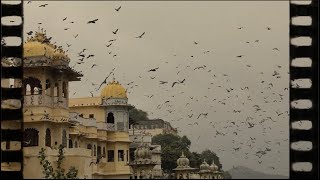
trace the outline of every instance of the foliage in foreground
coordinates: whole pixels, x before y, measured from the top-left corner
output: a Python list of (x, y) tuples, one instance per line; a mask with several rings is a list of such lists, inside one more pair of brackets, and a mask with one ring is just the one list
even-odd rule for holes
[(45, 149), (43, 148), (40, 150), (38, 158), (40, 159), (40, 165), (42, 165), (43, 169), (43, 174), (45, 175), (45, 179), (79, 179), (77, 178), (78, 170), (74, 167), (70, 167), (67, 173), (65, 175), (65, 169), (64, 169), (61, 167), (63, 159), (65, 158), (64, 153), (64, 147), (65, 146), (61, 145), (59, 147), (59, 153), (57, 162), (57, 166), (56, 170), (54, 170), (52, 164), (47, 160), (47, 156), (45, 154)]

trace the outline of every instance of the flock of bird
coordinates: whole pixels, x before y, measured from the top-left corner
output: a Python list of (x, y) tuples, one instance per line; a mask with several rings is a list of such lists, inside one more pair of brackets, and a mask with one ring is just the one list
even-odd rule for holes
[[(209, 64), (195, 64), (195, 61), (190, 61), (176, 67), (177, 78), (173, 79), (162, 79), (157, 75), (158, 71), (165, 70), (162, 66), (151, 67), (140, 74), (135, 79), (124, 84), (127, 89), (127, 93), (133, 93), (135, 89), (140, 86), (139, 79), (149, 78), (167, 93), (175, 91), (181, 87), (187, 85), (191, 76), (198, 71), (202, 71), (207, 73), (207, 77), (215, 81), (208, 84), (207, 90), (215, 89), (224, 92), (217, 97), (210, 97), (208, 94), (201, 97), (183, 95), (184, 91), (178, 93), (170, 96), (165, 96), (169, 99), (162, 99), (161, 103), (156, 104), (155, 111), (164, 111), (168, 112), (168, 116), (175, 114), (179, 116), (177, 120), (168, 119), (172, 123), (188, 119), (188, 123), (185, 126), (196, 127), (210, 126), (215, 133), (214, 138), (218, 138), (222, 136), (231, 136), (236, 137), (244, 134), (251, 129), (260, 129), (261, 135), (268, 135), (268, 131), (270, 127), (275, 125), (283, 118), (288, 118), (289, 111), (282, 112), (278, 111), (271, 112), (263, 107), (265, 104), (278, 103), (285, 103), (284, 96), (288, 96), (288, 88), (286, 87), (280, 90), (273, 84), (278, 80), (285, 77), (288, 74), (280, 72), (285, 68), (277, 64), (273, 73), (268, 75), (266, 72), (258, 72), (257, 76), (269, 76), (272, 80), (263, 79), (258, 83), (264, 90), (260, 92), (264, 103), (256, 104), (251, 94), (252, 92), (250, 87), (246, 85), (239, 87), (232, 86), (231, 79), (231, 75), (224, 72), (213, 71)], [(247, 116), (246, 120), (227, 120), (218, 122), (213, 119), (206, 122), (209, 116), (217, 112), (217, 107), (226, 109), (226, 113), (233, 113), (237, 119), (242, 116)], [(244, 153), (247, 148), (252, 149), (256, 146), (257, 138), (253, 136), (247, 138), (247, 141), (240, 141), (233, 140), (234, 147), (233, 154), (239, 153), (243, 148)], [(262, 158), (270, 152), (275, 150), (271, 149), (270, 141), (264, 141), (265, 147), (261, 148), (257, 147), (254, 156), (257, 156), (257, 164), (263, 164)], [(94, 54), (88, 52), (90, 48), (85, 48), (76, 54), (79, 58), (73, 67), (82, 64), (86, 64), (90, 58), (95, 58)], [(90, 93), (93, 98), (95, 92), (99, 92), (100, 88), (108, 82), (115, 73), (116, 68), (113, 68), (102, 80), (100, 83), (90, 83), (94, 89)], [(192, 108), (192, 104), (209, 100), (212, 111), (208, 112), (193, 112)], [(189, 114), (181, 114), (178, 110), (174, 108), (177, 96), (183, 96), (187, 103), (178, 105), (188, 110)], [(115, 36), (105, 44), (105, 48), (109, 49), (117, 40), (117, 36), (120, 32), (119, 27), (110, 33)], [(160, 94), (154, 93), (143, 96), (148, 101), (155, 103), (160, 102), (154, 99)], [(242, 59), (246, 59), (246, 54), (239, 54), (234, 57), (240, 61), (234, 63), (243, 63)], [(87, 22), (88, 25), (95, 24), (99, 21), (98, 17)], [(205, 50), (201, 53), (206, 56), (214, 52), (211, 50)], [(255, 68), (250, 64), (244, 64), (248, 71)], [(114, 8), (115, 13), (120, 13), (123, 6)], [(144, 32), (134, 38), (139, 39), (144, 37), (147, 32)], [(251, 42), (246, 40), (246, 44), (253, 43), (260, 43), (261, 40), (258, 39)], [(100, 65), (96, 63), (87, 67), (90, 70)], [(201, 43), (197, 41), (190, 41), (195, 46), (199, 46)], [(273, 143), (278, 145), (289, 140), (287, 139)], [(111, 51), (107, 51), (114, 58), (118, 56)], [(48, 7), (48, 4), (43, 4), (38, 7), (43, 8)], [(275, 47), (271, 51), (280, 52), (279, 48)], [(265, 31), (272, 31), (272, 27), (266, 27)], [(246, 27), (238, 27), (237, 30), (242, 31)], [(178, 127), (180, 132), (187, 127)], [(189, 54), (190, 59), (195, 58), (195, 55)], [(76, 34), (72, 37), (77, 38), (82, 35)], [(219, 152), (228, 151), (225, 149), (218, 149)], [(61, 21), (67, 21), (69, 17), (65, 17)], [(254, 112), (248, 116), (248, 110)], [(69, 49), (73, 44), (66, 44)], [(32, 30), (26, 34), (33, 35)], [(89, 79), (84, 76), (83, 80), (88, 81)], [(247, 151), (245, 159), (249, 158)], [(164, 63), (169, 65), (169, 60)], [(197, 136), (198, 141), (202, 136)], [(71, 28), (63, 28), (67, 31)], [(275, 169), (273, 166), (269, 169)], [(73, 95), (77, 94), (74, 91)], [(236, 101), (236, 106), (233, 105)]]

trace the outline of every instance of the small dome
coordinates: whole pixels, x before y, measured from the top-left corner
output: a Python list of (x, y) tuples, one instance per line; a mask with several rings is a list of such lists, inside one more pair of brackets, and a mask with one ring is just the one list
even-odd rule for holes
[(145, 145), (143, 145), (137, 148), (134, 153), (136, 159), (151, 159), (152, 153), (152, 152), (146, 143)]
[(218, 171), (219, 169), (219, 168), (215, 163), (214, 165), (214, 160), (210, 166), (210, 169), (213, 171)]
[(178, 167), (189, 167), (189, 159), (185, 156), (183, 152), (182, 153), (182, 154), (178, 160), (177, 159), (177, 163)]
[(210, 167), (208, 163), (204, 160), (204, 161), (200, 166), (200, 170), (210, 170)]
[(127, 99), (127, 96), (125, 88), (118, 82), (117, 83), (114, 79), (113, 82), (109, 82), (109, 84), (105, 87), (102, 89), (101, 93), (101, 97), (104, 98), (116, 98)]
[(44, 56), (50, 59), (55, 60), (64, 60), (69, 62), (71, 60), (63, 50), (62, 48), (58, 47), (57, 46), (50, 43), (50, 39), (48, 38), (47, 37), (45, 33), (41, 32), (36, 32), (34, 37), (28, 38), (26, 42), (24, 43), (23, 48), (24, 57), (33, 57)]

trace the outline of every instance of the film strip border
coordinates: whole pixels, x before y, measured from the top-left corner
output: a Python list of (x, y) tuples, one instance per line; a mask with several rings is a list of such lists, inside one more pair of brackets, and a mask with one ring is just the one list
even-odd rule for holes
[[(290, 82), (297, 80), (303, 80), (307, 79), (312, 82), (310, 87), (295, 87), (290, 83), (290, 164), (290, 179), (310, 179), (319, 178), (319, 174), (318, 170), (319, 166), (319, 160), (318, 149), (319, 145), (318, 112), (318, 43), (318, 0), (300, 1), (290, 1)], [(295, 143), (302, 143), (307, 142), (312, 145), (310, 149), (294, 149), (292, 145)], [(310, 106), (299, 107), (299, 106), (294, 107), (294, 104), (304, 103), (302, 102), (309, 102)], [(294, 20), (299, 18), (305, 22), (308, 18), (311, 23), (307, 24), (302, 24), (298, 21), (294, 22)], [(304, 128), (294, 128), (293, 124), (298, 122), (304, 124)], [(309, 61), (309, 63), (302, 63), (307, 66), (299, 65), (301, 66), (294, 65), (300, 62), (304, 62)], [(306, 39), (311, 40), (309, 44), (302, 43)], [(298, 38), (302, 41), (293, 42)], [(311, 125), (308, 129), (307, 124)]]
[[(1, 21), (5, 18), (20, 18), (21, 20), (20, 24), (12, 25), (6, 25), (1, 23), (1, 72), (2, 70), (1, 77), (1, 177), (5, 179), (23, 179), (23, 152), (22, 148), (23, 132), (23, 102), (22, 87), (14, 86), (9, 86), (9, 81), (13, 80), (14, 82), (18, 81), (22, 82), (23, 76), (23, 9), (23, 1), (14, 1), (16, 2), (1, 1)], [(8, 38), (20, 39), (20, 45), (12, 45), (5, 43)]]

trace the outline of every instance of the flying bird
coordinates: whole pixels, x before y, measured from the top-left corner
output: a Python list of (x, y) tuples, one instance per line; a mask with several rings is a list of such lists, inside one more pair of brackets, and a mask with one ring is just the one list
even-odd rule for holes
[(117, 33), (119, 29), (114, 30), (116, 31), (112, 31), (113, 34), (117, 34)]
[(74, 35), (74, 38), (77, 38), (78, 36), (78, 34)]
[(98, 19), (93, 19), (95, 20), (88, 21), (87, 24), (96, 23), (97, 20), (98, 22)]
[(147, 72), (149, 72), (153, 71), (154, 72), (158, 69), (160, 68), (158, 66), (157, 68), (151, 69)]
[(40, 5), (39, 7), (45, 7), (49, 4), (42, 4), (44, 5)]
[(108, 47), (109, 47), (113, 44), (111, 43), (107, 45), (105, 46)]
[(121, 8), (121, 6), (115, 9), (117, 12), (121, 9)]
[(142, 38), (143, 35), (145, 35), (145, 32), (144, 32), (139, 36), (135, 38)]
[(64, 21), (68, 18), (66, 17), (62, 20)]
[(26, 34), (31, 35), (32, 35), (33, 31), (30, 31)]

